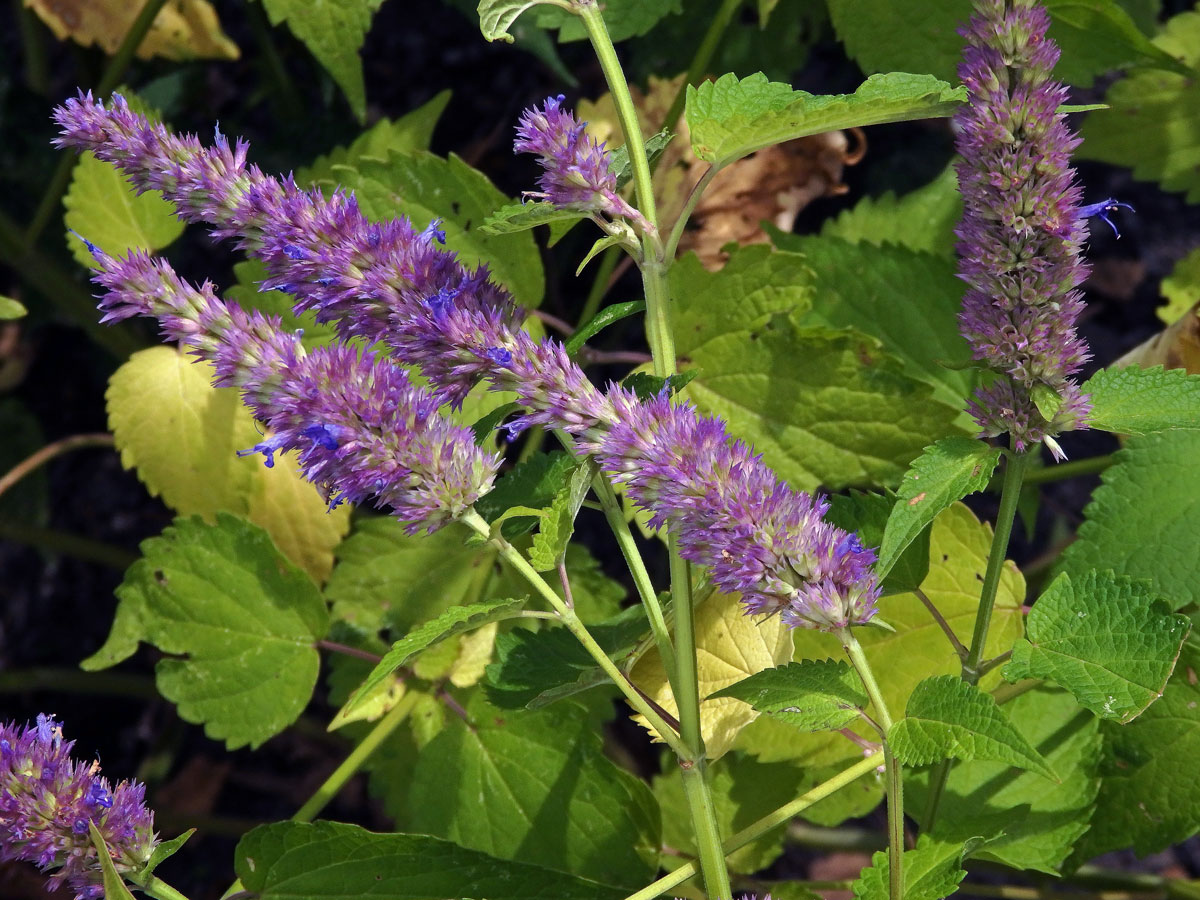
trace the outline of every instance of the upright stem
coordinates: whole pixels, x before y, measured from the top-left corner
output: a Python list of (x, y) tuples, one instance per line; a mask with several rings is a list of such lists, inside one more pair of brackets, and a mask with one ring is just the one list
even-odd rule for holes
[(903, 863), (904, 841), (903, 810), (903, 786), (900, 766), (886, 739), (892, 725), (892, 718), (869, 663), (860, 645), (848, 627), (838, 633), (848, 657), (857, 672), (872, 703), (882, 734), (887, 794), (889, 882), (889, 900), (903, 900)]
[(687, 87), (698, 82), (709, 66), (735, 12), (745, 0), (724, 0), (713, 16), (707, 29), (689, 65), (684, 82), (680, 87), (662, 123), (662, 127), (673, 131), (685, 105)]

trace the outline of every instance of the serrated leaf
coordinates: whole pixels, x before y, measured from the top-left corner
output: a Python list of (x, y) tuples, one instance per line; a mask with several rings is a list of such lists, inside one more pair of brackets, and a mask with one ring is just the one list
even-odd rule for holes
[(1174, 614), (1141, 583), (1107, 573), (1091, 571), (1073, 579), (1063, 572), (1037, 600), (1026, 620), (1026, 637), (1014, 644), (1012, 661), (1004, 668), (1004, 677), (1013, 682), (1025, 678), (1043, 678), (1068, 689), (1082, 705), (1100, 717), (1127, 723), (1139, 715), (1161, 695), (1191, 625), (1185, 616)]
[[(120, 603), (110, 642), (130, 651), (143, 639), (171, 656), (156, 663), (156, 683), (161, 694), (176, 704), (184, 721), (204, 724), (206, 734), (233, 749), (248, 744), (255, 747), (293, 722), (310, 700), (320, 661), (313, 643), (324, 635), (329, 623), (324, 600), (309, 577), (278, 554), (264, 530), (222, 512), (212, 526), (197, 518), (179, 519), (160, 536), (142, 543), (143, 557), (129, 569), (117, 593)], [(115, 662), (108, 646), (81, 664), (87, 670), (102, 668)]]
[(870, 77), (852, 94), (822, 96), (793, 90), (790, 85), (770, 81), (760, 73), (741, 79), (729, 73), (714, 81), (688, 87), (685, 116), (690, 131), (693, 150), (698, 158), (722, 167), (757, 150), (800, 137), (840, 129), (916, 119), (950, 116), (966, 97), (965, 91), (930, 76), (895, 72)]
[(173, 839), (161, 841), (155, 845), (148, 861), (138, 874), (139, 878), (144, 880), (146, 876), (152, 874), (159, 864), (174, 855), (196, 832), (197, 828), (190, 828)]
[(129, 890), (120, 874), (116, 871), (111, 854), (102, 834), (94, 821), (90, 817), (87, 822), (90, 839), (101, 869), (104, 900), (134, 900), (133, 895)]
[(390, 151), (386, 160), (363, 158), (356, 165), (336, 167), (335, 174), (344, 187), (354, 189), (363, 213), (374, 222), (393, 218), (399, 212), (409, 217), (417, 228), (424, 227), (435, 218), (442, 219), (447, 248), (458, 252), (464, 265), (488, 264), (494, 279), (508, 288), (521, 305), (532, 308), (540, 304), (544, 289), (544, 275), (539, 251), (530, 233), (488, 234), (481, 227), (491, 213), (511, 201), (483, 174), (452, 153), (447, 159), (423, 151), (404, 152)]
[(1149, 581), (1153, 593), (1167, 601), (1174, 610), (1200, 601), (1200, 581), (1196, 576), (1196, 548), (1200, 543), (1200, 479), (1195, 478), (1200, 464), (1200, 432), (1175, 430), (1130, 438), (1101, 477), (1103, 483), (1094, 493), (1075, 541), (1064, 552), (1056, 570), (1079, 578), (1090, 570), (1111, 570), (1116, 574)]
[(576, 210), (562, 209), (546, 201), (520, 202), (507, 204), (488, 215), (479, 229), (481, 233), (495, 235), (510, 234), (528, 230), (541, 225), (547, 225), (557, 222), (576, 221), (587, 218), (586, 214)]
[[(845, 494), (829, 496), (830, 509), (826, 516), (827, 521), (857, 535), (863, 546), (876, 549), (881, 546), (887, 521), (896, 502), (894, 495), (869, 493), (853, 490)], [(921, 586), (929, 570), (929, 531), (925, 529), (920, 532), (899, 555), (880, 579), (880, 586), (883, 596), (914, 591)]]
[(370, 27), (372, 17), (384, 0), (271, 0), (260, 0), (272, 24), (276, 26), (284, 22), (295, 37), (302, 42), (329, 73), (344, 93), (355, 116), (361, 121), (366, 116), (366, 96), (359, 50)]
[(1200, 429), (1200, 375), (1191, 375), (1180, 369), (1165, 370), (1161, 365), (1147, 369), (1130, 366), (1121, 368), (1100, 370), (1085, 382), (1081, 390), (1090, 396), (1092, 406), (1086, 422), (1090, 427), (1121, 434), (1143, 434), (1175, 428)]
[[(602, 9), (605, 26), (612, 41), (617, 42), (645, 34), (653, 28), (664, 16), (682, 11), (682, 0), (607, 0)], [(558, 39), (561, 43), (587, 38), (586, 28), (575, 12), (548, 8), (538, 10), (536, 22), (540, 27), (559, 30)]]
[(535, 6), (545, 4), (557, 4), (556, 0), (480, 0), (477, 7), (481, 31), (485, 39), (490, 42), (500, 40), (510, 43), (514, 42), (514, 37), (508, 30), (523, 12)]
[(539, 523), (539, 528), (529, 552), (529, 561), (536, 571), (547, 572), (556, 568), (563, 557), (574, 531), (576, 517), (590, 489), (596, 470), (593, 465), (585, 463), (576, 466), (563, 486), (558, 491)]
[[(699, 695), (704, 698), (700, 705), (700, 724), (707, 757), (716, 760), (730, 749), (739, 731), (758, 717), (759, 713), (744, 701), (729, 697), (713, 698), (716, 692), (757, 672), (783, 664), (792, 658), (792, 630), (784, 625), (778, 616), (767, 618), (745, 616), (738, 596), (714, 593), (696, 609), (694, 619), (697, 652)], [(656, 648), (651, 648), (634, 667), (629, 677), (637, 687), (673, 716), (678, 716), (678, 707)], [(639, 716), (634, 718), (642, 724), (654, 733)]]
[(947, 255), (952, 253), (955, 241), (954, 230), (962, 214), (962, 203), (954, 167), (950, 164), (929, 184), (898, 197), (890, 191), (878, 197), (864, 197), (853, 207), (826, 221), (821, 231), (822, 238), (837, 238), (853, 243), (868, 243), (876, 246), (897, 245), (916, 251)]
[(395, 643), (350, 697), (340, 715), (349, 716), (382, 684), (398, 670), (420, 653), (454, 636), (511, 616), (525, 605), (525, 598), (517, 598), (451, 607), (435, 618), (411, 631)]
[[(517, 506), (538, 509), (549, 506), (568, 483), (580, 466), (579, 461), (565, 451), (552, 451), (547, 453), (538, 453), (519, 463), (497, 480), (495, 487), (475, 504), (477, 511), (487, 522), (496, 522), (505, 511)], [(528, 531), (533, 522), (529, 522), (519, 530), (506, 528), (504, 532), (510, 539), (523, 531)]]
[(868, 698), (856, 673), (845, 662), (826, 660), (805, 660), (761, 671), (712, 694), (709, 698), (732, 697), (750, 704), (754, 709), (807, 731), (834, 730), (852, 722), (868, 704)]
[(573, 356), (579, 351), (588, 340), (610, 325), (622, 319), (645, 310), (645, 300), (640, 300), (608, 305), (599, 311), (590, 320), (575, 331), (566, 343), (566, 351)]
[[(633, 170), (629, 160), (627, 145), (623, 144), (610, 152), (610, 168), (616, 177), (617, 191), (623, 188), (633, 179)], [(644, 142), (644, 147), (651, 171), (675, 135), (665, 129), (646, 138)]]
[[(933, 835), (947, 841), (981, 834), (989, 841), (972, 855), (1019, 869), (1034, 869), (1055, 876), (1078, 839), (1087, 831), (1100, 782), (1098, 767), (1101, 753), (1100, 722), (1063, 690), (1042, 688), (1027, 692), (1003, 705), (1011, 722), (1063, 780), (1058, 785), (1035, 773), (1015, 770), (1005, 763), (985, 761), (955, 762), (946, 783)], [(928, 773), (909, 773), (905, 785), (906, 809), (918, 820), (927, 807)]]
[[(967, 843), (941, 841), (922, 834), (915, 849), (904, 852), (902, 861), (904, 886), (902, 895), (905, 900), (940, 900), (956, 892), (966, 873), (962, 866), (963, 859), (977, 841)], [(852, 886), (853, 896), (859, 900), (889, 900), (889, 860), (886, 852), (878, 851), (872, 856), (872, 866), (864, 870)]]
[(453, 720), (419, 753), (410, 800), (410, 828), (501, 858), (536, 864), (632, 889), (652, 877), (659, 845), (660, 813), (647, 784), (605, 759), (600, 741), (583, 709), (572, 703), (541, 712), (497, 715), (495, 710), (482, 710), (472, 705), (473, 726)]
[[(1200, 199), (1200, 180), (1195, 169), (1195, 160), (1200, 144), (1197, 134), (1197, 111), (1200, 107), (1200, 85), (1194, 75), (1163, 71), (1136, 71), (1109, 87), (1104, 99), (1111, 109), (1087, 115), (1080, 130), (1084, 140), (1078, 156), (1132, 168), (1135, 179), (1157, 181), (1164, 190), (1185, 192), (1190, 204)], [(1200, 64), (1200, 13), (1189, 11), (1170, 17), (1163, 31), (1153, 40), (1155, 46), (1191, 67)], [(1157, 135), (1154, 141), (1145, 141), (1146, 134)]]
[[(200, 58), (233, 60), (239, 57), (238, 46), (222, 31), (216, 11), (208, 0), (179, 0), (160, 8), (136, 51), (139, 59), (161, 57), (178, 61), (187, 61)], [(30, 0), (24, 6), (33, 9), (60, 41), (68, 37), (86, 48), (95, 44), (111, 56), (115, 54), (133, 25), (142, 7), (116, 0)]]
[(80, 236), (94, 244), (111, 256), (120, 256), (135, 248), (150, 251), (160, 250), (173, 242), (183, 231), (185, 225), (175, 214), (175, 208), (156, 191), (148, 191), (139, 195), (114, 166), (99, 160), (90, 152), (85, 152), (72, 170), (71, 182), (63, 201), (67, 247), (81, 265), (95, 267), (96, 261)]
[(907, 764), (921, 766), (945, 759), (976, 760), (994, 760), (1039, 773), (1052, 780), (1058, 780), (1039, 752), (1013, 726), (991, 695), (951, 674), (927, 678), (916, 686), (908, 701), (904, 718), (894, 723), (886, 736), (898, 759)]
[(882, 539), (876, 571), (884, 577), (907, 547), (936, 517), (943, 510), (964, 497), (982, 490), (987, 486), (1000, 457), (1000, 450), (980, 440), (953, 435), (930, 445), (912, 464), (903, 478)]
[(369, 895), (374, 900), (411, 900), (416, 897), (460, 897), (466, 884), (471, 893), (494, 900), (621, 900), (627, 891), (528, 864), (503, 860), (425, 835), (372, 833), (358, 826), (329, 822), (311, 824), (286, 822), (257, 827), (241, 839), (235, 853), (235, 869), (244, 886), (264, 900), (343, 900)]

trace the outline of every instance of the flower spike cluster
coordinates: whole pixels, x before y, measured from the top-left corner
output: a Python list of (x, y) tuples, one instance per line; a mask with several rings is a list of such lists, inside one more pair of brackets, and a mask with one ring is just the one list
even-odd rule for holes
[(543, 198), (559, 208), (602, 213), (613, 218), (623, 217), (638, 222), (644, 229), (648, 226), (641, 214), (617, 193), (616, 175), (612, 169), (612, 160), (603, 143), (597, 143), (586, 131), (586, 123), (579, 123), (572, 113), (562, 108), (564, 95), (547, 98), (541, 108), (531, 108), (522, 113), (513, 150), (538, 155), (543, 172), (538, 181), (541, 192), (527, 192), (528, 196)]
[(262, 452), (271, 467), (274, 453), (298, 450), (300, 467), (308, 480), (322, 486), (332, 506), (344, 500), (355, 504), (373, 498), (408, 526), (409, 532), (432, 531), (461, 516), (492, 484), (500, 459), (477, 448), (472, 433), (441, 415), (437, 399), (413, 385), (400, 367), (341, 342), (305, 351), (297, 335), (282, 331), (279, 321), (217, 299), (210, 284), (196, 288), (181, 280), (166, 262), (137, 251), (120, 260), (91, 248), (100, 265), (93, 279), (108, 291), (99, 303), (106, 323), (138, 315), (158, 318), (165, 336), (191, 347), (195, 356), (213, 362), (219, 386), (237, 387), (257, 418), (272, 428), (271, 437), (243, 453)]
[[(723, 590), (741, 592), (750, 612), (779, 613), (794, 626), (827, 628), (868, 621), (879, 591), (870, 567), (875, 557), (851, 535), (823, 521), (826, 504), (788, 488), (745, 446), (731, 439), (724, 425), (664, 397), (645, 402), (618, 388), (598, 391), (558, 340), (535, 341), (519, 327), (524, 315), (508, 293), (490, 280), (486, 268), (469, 268), (442, 246), (435, 226), (419, 232), (406, 220), (369, 223), (350, 195), (300, 191), (289, 179), (272, 179), (246, 163), (244, 146), (233, 151), (223, 138), (209, 148), (136, 116), (116, 98), (110, 110), (84, 96), (55, 112), (64, 132), (59, 145), (91, 150), (120, 167), (137, 187), (162, 189), (186, 220), (209, 223), (218, 236), (231, 237), (265, 262), (270, 276), (264, 287), (284, 289), (296, 298), (296, 311), (313, 310), (321, 321), (334, 322), (344, 340), (359, 338), (383, 344), (398, 363), (420, 367), (438, 401), (455, 403), (482, 379), (494, 389), (515, 392), (525, 412), (509, 428), (543, 425), (575, 435), (579, 452), (593, 454), (610, 475), (626, 484), (631, 496), (678, 536), (687, 559), (708, 567)], [(200, 309), (232, 312), (209, 295), (199, 298), (180, 288), (172, 272), (164, 296), (187, 297), (185, 314), (135, 298), (131, 312), (159, 316), (169, 337), (184, 339), (203, 356), (237, 370), (238, 360), (273, 391), (266, 366), (252, 364), (260, 353), (287, 360), (293, 343), (275, 343), (269, 319), (237, 319), (234, 327), (208, 325)], [(143, 260), (129, 269), (109, 267), (107, 308), (123, 311), (128, 284), (137, 298), (158, 296)], [(302, 430), (329, 420), (334, 410), (323, 410), (318, 418), (299, 416), (289, 435), (319, 458), (337, 434)], [(255, 384), (222, 377), (252, 392)], [(239, 344), (253, 331), (254, 342)]]
[(1084, 427), (1090, 404), (1072, 377), (1091, 356), (1074, 328), (1083, 305), (1078, 287), (1089, 273), (1079, 251), (1088, 234), (1086, 216), (1110, 210), (1114, 201), (1083, 209), (1068, 157), (1078, 144), (1058, 109), (1068, 96), (1065, 88), (1050, 77), (1060, 51), (1046, 35), (1050, 17), (1034, 0), (976, 0), (974, 16), (962, 32), (968, 43), (958, 72), (969, 92), (969, 102), (956, 114), (959, 184), (964, 200), (964, 216), (957, 230), (960, 274), (968, 286), (960, 318), (961, 331), (972, 346), (974, 357), (999, 374), (992, 383), (978, 390), (969, 410), (985, 437), (1009, 433), (1018, 451), (1044, 441), (1057, 458), (1063, 456), (1053, 436), (1060, 432)]
[(66, 883), (77, 900), (95, 900), (104, 896), (100, 864), (90, 836), (89, 823), (94, 824), (106, 842), (118, 872), (136, 872), (145, 867), (158, 841), (153, 829), (153, 813), (144, 806), (144, 785), (123, 781), (115, 787), (98, 774), (100, 765), (71, 759), (72, 742), (64, 742), (61, 728), (52, 716), (38, 715), (35, 725), (0, 724), (0, 861), (18, 859), (33, 862), (44, 871), (55, 870), (48, 881), (50, 891)]

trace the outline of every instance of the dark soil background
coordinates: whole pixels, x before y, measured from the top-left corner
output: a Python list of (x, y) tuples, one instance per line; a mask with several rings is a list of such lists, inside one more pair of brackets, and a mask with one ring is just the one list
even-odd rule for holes
[[(153, 691), (153, 656), (146, 650), (111, 672), (84, 676), (75, 665), (104, 642), (115, 606), (114, 590), (140, 542), (170, 522), (170, 512), (147, 492), (110, 449), (91, 449), (58, 458), (28, 487), (0, 503), (0, 616), (0, 720), (27, 720), (40, 711), (57, 713), (83, 757), (97, 753), (110, 777), (135, 776), (147, 782), (160, 829), (167, 835), (198, 825), (200, 833), (183, 853), (163, 866), (162, 875), (195, 900), (216, 898), (232, 878), (230, 863), (237, 835), (258, 822), (288, 818), (341, 759), (345, 747), (323, 731), (329, 712), (318, 703), (298, 725), (255, 752), (228, 753), (178, 717)], [(455, 93), (435, 136), (434, 151), (458, 153), (490, 175), (510, 196), (534, 185), (535, 165), (510, 153), (512, 128), (522, 108), (563, 90), (573, 99), (603, 93), (603, 81), (586, 44), (561, 47), (563, 63), (580, 81), (572, 87), (541, 61), (506, 44), (488, 45), (465, 15), (438, 0), (391, 0), (380, 9), (363, 51), (371, 119), (400, 116), (449, 86)], [(218, 119), (224, 132), (249, 137), (254, 158), (267, 171), (289, 170), (352, 138), (359, 129), (330, 79), (286, 30), (270, 28), (258, 3), (216, 3), (225, 29), (243, 50), (239, 62), (135, 62), (124, 80), (154, 102), (177, 128), (207, 133)], [(106, 429), (103, 396), (107, 377), (120, 362), (0, 258), (0, 292), (21, 299), (32, 312), (26, 320), (0, 330), (0, 473), (45, 442)], [(1094, 228), (1088, 314), (1080, 329), (1103, 365), (1157, 332), (1158, 281), (1200, 240), (1200, 210), (1110, 167), (1086, 163), (1079, 168), (1089, 199), (1114, 196), (1137, 207), (1137, 216), (1122, 216), (1123, 236), (1118, 242), (1102, 224)], [(21, 227), (29, 220), (59, 159), (50, 149), (50, 107), (97, 79), (105, 61), (98, 52), (59, 43), (15, 0), (0, 9), (0, 212)], [(940, 171), (952, 154), (948, 125), (942, 121), (872, 128), (867, 159), (846, 171), (847, 196), (816, 201), (801, 216), (796, 230), (807, 231), (866, 194), (915, 189)], [(770, 76), (822, 94), (854, 89), (862, 77), (817, 16), (794, 26), (791, 45), (738, 67), (741, 75), (765, 65)], [(1011, 555), (1025, 565), (1073, 531), (1097, 479), (1079, 479), (1048, 487), (1032, 538), (1019, 534)], [(697, 37), (680, 26), (667, 36), (622, 47), (632, 72), (683, 70)], [(225, 285), (235, 256), (193, 228), (170, 253), (187, 276), (208, 276)], [(547, 257), (547, 311), (574, 322), (581, 298), (567, 265), (581, 250)], [(390, 825), (356, 779), (324, 814), (384, 830)], [(67, 255), (57, 219), (39, 242), (40, 263), (87, 293), (82, 271)], [(23, 900), (46, 897), (31, 866), (0, 865), (0, 897)], [(1068, 434), (1062, 442), (1073, 460), (1114, 451), (1109, 435)], [(777, 874), (801, 877), (821, 870), (822, 854), (796, 849), (777, 866)], [(49, 75), (43, 85), (30, 84), (24, 25), (43, 50)], [(1198, 875), (1193, 847), (1151, 863)], [(636, 326), (605, 337), (624, 349), (639, 342)], [(278, 53), (288, 84), (271, 81), (268, 54)], [(613, 289), (612, 299), (631, 299), (639, 287), (627, 278)], [(152, 332), (125, 324), (129, 334), (150, 345)], [(977, 501), (980, 514), (993, 515), (992, 498)]]

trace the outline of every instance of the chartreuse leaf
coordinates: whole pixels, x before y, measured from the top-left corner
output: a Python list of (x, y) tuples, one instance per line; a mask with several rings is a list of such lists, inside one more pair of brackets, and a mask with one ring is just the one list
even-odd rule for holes
[(541, 302), (545, 285), (540, 253), (530, 233), (486, 234), (481, 227), (490, 213), (511, 202), (485, 175), (452, 154), (446, 159), (423, 151), (402, 152), (390, 151), (385, 160), (360, 158), (355, 165), (334, 166), (333, 174), (344, 187), (354, 189), (363, 213), (374, 221), (392, 218), (398, 213), (408, 216), (416, 227), (423, 227), (437, 217), (446, 233), (446, 247), (459, 253), (465, 265), (488, 264), (496, 281), (507, 287), (522, 306), (535, 307)]
[(712, 694), (710, 698), (732, 697), (748, 703), (756, 710), (807, 731), (831, 730), (840, 728), (857, 718), (869, 701), (858, 677), (847, 663), (828, 660), (805, 660), (761, 671)]
[(261, 0), (273, 26), (285, 22), (294, 36), (301, 41), (328, 72), (344, 93), (355, 116), (361, 121), (366, 116), (366, 96), (359, 50), (370, 27), (371, 20), (383, 0), (276, 0)]
[[(792, 658), (792, 630), (784, 625), (778, 616), (767, 618), (745, 616), (738, 595), (713, 593), (697, 607), (695, 618), (699, 694), (703, 699), (700, 705), (701, 730), (707, 755), (711, 759), (718, 759), (731, 748), (739, 731), (758, 717), (760, 713), (744, 701), (731, 697), (712, 697), (716, 692), (757, 672), (783, 664)], [(633, 683), (674, 717), (678, 714), (678, 707), (656, 648), (652, 648), (637, 663), (630, 674)], [(641, 717), (634, 717), (647, 728)]]
[(876, 571), (884, 576), (907, 547), (943, 510), (964, 497), (982, 490), (986, 487), (1000, 458), (1000, 450), (980, 440), (959, 436), (950, 436), (928, 447), (912, 464), (903, 478), (882, 539)]
[(87, 152), (82, 155), (72, 171), (71, 182), (64, 200), (67, 245), (75, 259), (84, 266), (96, 266), (96, 261), (80, 237), (85, 238), (111, 256), (123, 255), (131, 249), (159, 250), (171, 244), (182, 232), (186, 225), (176, 217), (174, 206), (166, 201), (158, 191), (148, 191), (139, 195), (118, 169)]
[(787, 235), (773, 231), (772, 239), (779, 248), (802, 253), (815, 275), (811, 282), (813, 301), (811, 312), (796, 317), (800, 325), (855, 329), (880, 341), (885, 350), (902, 360), (907, 375), (933, 386), (935, 399), (961, 411), (974, 385), (974, 369), (958, 366), (970, 358), (970, 348), (960, 334), (957, 318), (963, 290), (951, 259), (896, 246), (878, 247), (823, 237)]
[(1127, 723), (1142, 713), (1163, 691), (1191, 625), (1186, 616), (1171, 613), (1168, 606), (1152, 594), (1144, 583), (1105, 572), (1092, 571), (1073, 577), (1061, 573), (1035, 603), (1026, 621), (1026, 637), (1015, 642), (1012, 659), (1003, 671), (1006, 679), (1042, 678), (1066, 688), (1084, 706), (1100, 717)]
[[(976, 760), (956, 762), (951, 769), (932, 834), (949, 841), (979, 834), (990, 840), (972, 855), (1020, 869), (1033, 869), (1055, 875), (1081, 835), (1089, 829), (1090, 812), (1100, 785), (1098, 768), (1101, 752), (1100, 723), (1067, 693), (1057, 689), (1038, 688), (1021, 695), (1002, 706), (1010, 721), (1062, 779), (1057, 784), (1034, 772), (1020, 772), (1004, 762)], [(906, 775), (906, 809), (919, 818), (928, 804), (928, 771)]]
[[(1082, 125), (1080, 156), (1132, 168), (1135, 179), (1157, 181), (1164, 190), (1186, 192), (1188, 203), (1200, 200), (1200, 176), (1195, 169), (1195, 158), (1200, 149), (1200, 85), (1194, 75), (1165, 71), (1148, 70), (1136, 72), (1112, 84), (1104, 98), (1111, 109), (1089, 114)], [(1189, 11), (1170, 17), (1163, 31), (1152, 41), (1157, 47), (1191, 67), (1200, 64), (1200, 12)], [(1144, 139), (1149, 133), (1156, 137), (1151, 142)]]
[(1149, 580), (1152, 593), (1166, 601), (1174, 610), (1200, 601), (1200, 581), (1196, 577), (1196, 547), (1200, 545), (1200, 480), (1196, 476), (1200, 462), (1200, 432), (1176, 430), (1131, 437), (1102, 476), (1102, 485), (1094, 492), (1076, 541), (1065, 550), (1057, 570), (1078, 578), (1090, 570), (1111, 570), (1120, 575)]
[(864, 197), (853, 207), (826, 221), (821, 231), (821, 237), (838, 238), (855, 244), (866, 243), (876, 246), (897, 245), (915, 251), (947, 255), (952, 254), (955, 241), (954, 229), (962, 215), (962, 202), (953, 165), (949, 165), (931, 182), (898, 198), (890, 191), (878, 197)]
[(953, 675), (939, 675), (920, 682), (909, 697), (904, 718), (894, 723), (887, 737), (898, 759), (907, 764), (921, 766), (945, 759), (975, 760), (994, 760), (1039, 773), (1053, 780), (1058, 780), (1041, 755), (1010, 722), (991, 695)]
[(104, 668), (130, 655), (142, 639), (173, 656), (156, 663), (156, 684), (163, 696), (177, 704), (181, 719), (204, 724), (207, 736), (225, 741), (230, 750), (248, 744), (255, 747), (293, 722), (310, 699), (320, 663), (314, 642), (323, 637), (329, 625), (325, 602), (309, 577), (278, 554), (264, 530), (227, 514), (218, 514), (215, 525), (207, 525), (198, 518), (179, 519), (161, 535), (142, 543), (143, 557), (128, 570), (117, 592), (120, 601), (113, 631), (103, 649), (80, 665), (89, 670)]
[(484, 234), (495, 235), (510, 234), (528, 230), (541, 225), (547, 225), (557, 222), (577, 221), (588, 217), (585, 213), (575, 210), (560, 208), (547, 201), (525, 202), (506, 204), (488, 215), (479, 230)]
[[(904, 886), (902, 895), (905, 900), (940, 900), (956, 892), (966, 873), (962, 866), (963, 860), (979, 842), (974, 839), (968, 842), (943, 841), (922, 834), (915, 849), (904, 852), (902, 861)], [(873, 854), (871, 867), (864, 869), (852, 886), (853, 896), (859, 900), (886, 900), (889, 896), (889, 864), (886, 852), (879, 851)]]
[(501, 40), (510, 43), (514, 42), (514, 37), (508, 30), (522, 13), (532, 7), (539, 5), (562, 5), (562, 0), (479, 0), (477, 10), (480, 20), (480, 29), (485, 39), (489, 41)]
[[(859, 628), (858, 638), (874, 671), (888, 673), (880, 679), (880, 689), (895, 719), (900, 715), (918, 681), (936, 674), (959, 674), (962, 662), (921, 601), (912, 594), (896, 594), (879, 600), (879, 617), (894, 629)], [(970, 642), (978, 606), (979, 590), (992, 540), (991, 527), (978, 521), (964, 504), (955, 504), (940, 514), (930, 530), (929, 569), (921, 587), (961, 641)], [(794, 759), (809, 765), (831, 765), (847, 759), (861, 757), (861, 748), (837, 733), (804, 734), (764, 716), (747, 728), (737, 745), (766, 761)], [(1001, 575), (997, 601), (984, 655), (989, 658), (1009, 649), (1022, 632), (1021, 606), (1025, 595), (1025, 582), (1014, 564), (1006, 563)], [(797, 659), (845, 659), (844, 651), (835, 637), (814, 631), (798, 630), (793, 633)], [(981, 683), (985, 691), (1000, 681), (999, 671), (987, 674)], [(869, 740), (878, 735), (867, 727), (851, 725)]]
[(368, 896), (375, 900), (411, 900), (422, 897), (461, 897), (466, 885), (472, 894), (492, 900), (621, 900), (627, 891), (533, 865), (503, 860), (426, 835), (369, 832), (358, 826), (324, 821), (311, 824), (286, 822), (257, 827), (242, 838), (235, 852), (235, 871), (245, 887), (263, 900), (347, 900)]
[(1162, 697), (1129, 725), (1102, 722), (1106, 754), (1101, 785), (1091, 829), (1081, 838), (1073, 861), (1082, 862), (1107, 851), (1131, 847), (1141, 856), (1158, 852), (1195, 834), (1200, 820), (1200, 779), (1195, 778), (1195, 761), (1200, 755), (1200, 689), (1196, 672), (1200, 671), (1200, 658), (1190, 643), (1184, 651), (1181, 665), (1167, 685)]
[(104, 900), (135, 900), (121, 876), (116, 870), (111, 854), (102, 834), (93, 820), (90, 817), (87, 821), (90, 838), (96, 853), (101, 870)]
[[(208, 0), (180, 0), (160, 7), (135, 53), (141, 60), (158, 56), (178, 61), (189, 61), (202, 58), (235, 60), (239, 57), (238, 47), (221, 29), (216, 10)], [(133, 26), (142, 7), (117, 0), (63, 3), (52, 0), (30, 0), (25, 6), (33, 9), (60, 41), (68, 37), (86, 48), (96, 45), (111, 57), (116, 53)]]
[(1131, 366), (1122, 368), (1101, 370), (1086, 381), (1081, 390), (1090, 396), (1092, 405), (1087, 423), (1090, 427), (1121, 434), (1142, 434), (1175, 428), (1200, 429), (1200, 375), (1191, 375), (1180, 369), (1165, 370), (1162, 366), (1145, 369)]
[(268, 530), (278, 546), (292, 562), (303, 567), (315, 579), (324, 581), (332, 565), (332, 551), (349, 527), (349, 508), (330, 511), (320, 493), (299, 474), (292, 456), (281, 458), (273, 468), (266, 468), (259, 457), (238, 458), (237, 452), (261, 442), (262, 436), (235, 389), (211, 387), (212, 369), (171, 347), (159, 346), (137, 352), (111, 376), (106, 397), (109, 421), (124, 467), (134, 469), (151, 494), (159, 496), (180, 515), (199, 515), (209, 521), (217, 511), (227, 511), (250, 519)]
[(794, 90), (787, 84), (769, 81), (761, 72), (742, 79), (731, 73), (714, 81), (688, 87), (685, 113), (695, 156), (720, 168), (762, 148), (798, 138), (838, 129), (951, 115), (966, 98), (965, 91), (931, 76), (894, 72), (870, 77), (853, 94), (816, 95)]
[(23, 304), (11, 297), (4, 295), (0, 295), (0, 321), (17, 319), (26, 316), (28, 311)]
[(576, 517), (589, 491), (596, 469), (592, 464), (577, 464), (565, 484), (558, 491), (539, 523), (539, 528), (529, 552), (529, 561), (536, 571), (546, 572), (556, 568), (563, 558), (574, 529)]
[(1174, 324), (1191, 309), (1200, 299), (1200, 248), (1196, 248), (1177, 262), (1169, 275), (1163, 278), (1160, 288), (1161, 294), (1168, 302), (1156, 310), (1157, 315), (1168, 325)]
[(473, 724), (453, 720), (421, 750), (413, 777), (409, 819), (411, 828), (502, 859), (516, 859), (631, 889), (652, 878), (659, 848), (660, 812), (647, 784), (609, 761), (584, 707), (571, 702), (550, 710), (504, 714), (477, 701), (468, 708)]
[[(666, 15), (681, 12), (682, 0), (608, 0), (602, 8), (605, 25), (613, 42), (646, 34)], [(547, 7), (536, 11), (537, 24), (544, 28), (559, 28), (558, 41), (565, 42), (584, 39), (587, 35), (584, 25), (575, 13)]]
[(363, 702), (371, 697), (372, 692), (415, 657), (433, 646), (459, 634), (476, 629), (486, 624), (510, 617), (524, 606), (525, 598), (517, 598), (450, 607), (434, 619), (414, 629), (396, 642), (354, 692), (343, 708), (342, 715), (349, 716), (356, 712)]

